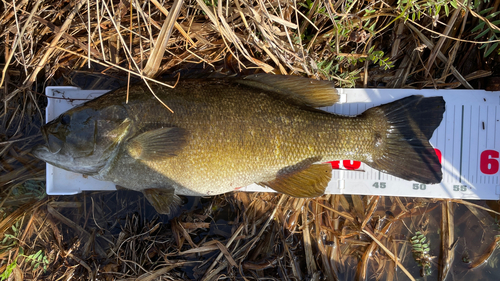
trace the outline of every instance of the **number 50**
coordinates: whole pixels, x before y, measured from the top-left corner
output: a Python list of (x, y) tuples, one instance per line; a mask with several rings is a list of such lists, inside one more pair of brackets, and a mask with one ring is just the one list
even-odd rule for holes
[(413, 185), (413, 189), (416, 190), (426, 190), (426, 184), (422, 184), (414, 183)]

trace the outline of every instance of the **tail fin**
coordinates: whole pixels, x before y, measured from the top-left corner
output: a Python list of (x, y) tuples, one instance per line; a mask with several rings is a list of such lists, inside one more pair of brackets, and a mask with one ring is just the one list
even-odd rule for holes
[(385, 144), (380, 146), (379, 156), (366, 163), (371, 167), (406, 180), (411, 180), (427, 184), (438, 183), (442, 180), (441, 164), (433, 148), (428, 141), (432, 136), (434, 130), (438, 127), (442, 120), (445, 109), (445, 103), (442, 97), (435, 97), (425, 98), (421, 96), (411, 96), (396, 101), (367, 110), (363, 115), (373, 115), (386, 120), (389, 123), (384, 127), (387, 129), (385, 135)]

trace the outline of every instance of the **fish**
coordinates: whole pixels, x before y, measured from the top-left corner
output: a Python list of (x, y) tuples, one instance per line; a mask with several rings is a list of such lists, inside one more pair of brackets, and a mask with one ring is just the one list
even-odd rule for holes
[[(255, 183), (294, 197), (310, 198), (322, 195), (332, 176), (332, 167), (329, 161), (348, 159), (362, 162), (375, 169), (403, 179), (428, 184), (439, 183), (442, 178), (441, 164), (429, 140), (443, 118), (445, 103), (442, 97), (411, 96), (369, 109), (357, 116), (345, 116), (330, 113), (317, 108), (333, 105), (339, 101), (339, 95), (332, 82), (315, 80), (303, 77), (266, 74), (254, 74), (249, 76), (181, 80), (174, 88), (152, 83), (148, 86), (143, 82), (131, 86), (127, 103), (127, 88), (119, 88), (67, 111), (40, 128), (46, 142), (33, 148), (32, 155), (59, 168), (111, 182), (120, 187), (143, 192), (147, 199), (160, 214), (169, 214), (181, 201), (178, 195), (209, 196), (234, 191), (250, 184)], [(158, 99), (168, 106), (173, 112), (169, 111)]]

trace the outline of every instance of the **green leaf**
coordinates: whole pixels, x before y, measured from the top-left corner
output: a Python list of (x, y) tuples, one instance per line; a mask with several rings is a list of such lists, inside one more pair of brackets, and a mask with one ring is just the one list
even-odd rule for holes
[[(500, 14), (500, 11), (496, 11), (498, 12), (495, 12), (486, 16), (487, 19), (491, 19), (495, 17), (499, 14)], [(492, 6), (491, 9), (493, 8)]]
[(490, 8), (485, 9), (479, 12), (480, 15), (484, 15), (491, 11), (494, 7), (490, 7)]
[(12, 263), (7, 266), (5, 270), (0, 276), (0, 280), (2, 281), (8, 279), (14, 269), (16, 268), (17, 264), (17, 256)]
[(370, 30), (368, 31), (374, 32), (375, 26), (376, 26), (376, 22), (374, 22), (368, 29)]
[(500, 42), (495, 42), (497, 43), (492, 44), (485, 52), (483, 57), (485, 58), (489, 56), (498, 46)]
[(458, 5), (456, 1), (457, 0), (453, 0), (449, 3), (451, 4), (453, 8), (458, 9)]
[(449, 9), (448, 5), (445, 4), (444, 7), (446, 16), (448, 17), (449, 15)]
[(485, 48), (485, 47), (489, 45), (489, 43), (485, 43), (487, 44), (482, 44), (478, 49), (480, 50)]
[(16, 236), (9, 234), (4, 234), (5, 236), (5, 238), (16, 239)]
[(326, 69), (330, 70), (334, 62), (333, 60), (331, 61), (330, 61), (326, 68)]
[(485, 25), (485, 22), (483, 21), (481, 21), (476, 27), (471, 30), (471, 33), (473, 33), (483, 29)]
[(39, 257), (43, 255), (43, 254), (42, 250), (40, 250), (35, 254), (34, 254), (32, 258), (37, 260)]
[(496, 20), (496, 21), (491, 22), (492, 25), (497, 26), (500, 24), (500, 20)]
[(477, 9), (481, 3), (481, 1), (479, 0), (474, 0), (474, 3), (472, 8), (475, 9)]
[(488, 29), (486, 29), (483, 31), (475, 37), (473, 38), (476, 39), (480, 38), (487, 34), (490, 30)]

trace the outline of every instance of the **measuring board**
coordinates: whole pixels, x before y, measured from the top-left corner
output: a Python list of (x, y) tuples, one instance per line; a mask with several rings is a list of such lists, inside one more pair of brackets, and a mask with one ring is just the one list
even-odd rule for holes
[[(338, 104), (322, 109), (326, 111), (344, 115), (357, 115), (369, 108), (412, 95), (435, 96), (442, 96), (446, 102), (446, 109), (441, 123), (432, 136), (430, 143), (434, 146), (442, 164), (443, 179), (440, 184), (424, 184), (400, 179), (371, 168), (363, 163), (356, 161), (344, 160), (330, 162), (334, 168), (331, 180), (326, 190), (327, 194), (346, 194), (377, 195), (444, 198), (477, 199), (500, 199), (500, 92), (488, 92), (481, 90), (451, 90), (379, 89), (338, 89), (341, 97)], [(63, 170), (47, 164), (47, 194), (56, 195), (75, 194), (85, 190), (115, 190), (115, 185), (110, 182), (104, 182)], [(46, 95), (50, 97), (46, 113), (46, 120), (50, 121), (72, 107), (106, 93), (107, 91), (84, 90), (74, 87), (46, 87)], [(253, 184), (240, 189), (240, 191), (255, 191), (274, 192), (270, 189)]]

